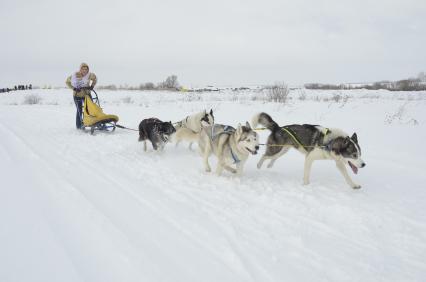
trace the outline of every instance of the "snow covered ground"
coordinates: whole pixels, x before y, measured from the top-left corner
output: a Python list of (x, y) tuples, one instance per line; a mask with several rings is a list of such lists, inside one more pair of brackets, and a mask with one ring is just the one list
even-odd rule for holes
[[(348, 187), (332, 161), (314, 162), (310, 185), (302, 186), (303, 156), (294, 150), (278, 160), (272, 169), (257, 170), (255, 165), (260, 156), (250, 157), (241, 180), (225, 173), (221, 178), (204, 172), (201, 160), (196, 151), (188, 151), (186, 144), (176, 148), (169, 144), (163, 153), (143, 151), (136, 132), (117, 129), (114, 133), (92, 135), (74, 130), (75, 109), (69, 89), (23, 91), (0, 95), (0, 281), (312, 281), (426, 281), (426, 185), (424, 141), (426, 137), (426, 93), (393, 93), (385, 91), (320, 91), (294, 90), (288, 103), (284, 105), (265, 101), (265, 94), (254, 91), (240, 92), (190, 93), (99, 91), (104, 112), (119, 115), (121, 125), (135, 128), (143, 118), (152, 117), (176, 121), (205, 108), (214, 108), (216, 122), (233, 125), (248, 120), (258, 111), (266, 111), (281, 124), (310, 123), (342, 128), (348, 133), (357, 132), (367, 166), (352, 178), (363, 186), (361, 190), (353, 190)], [(41, 99), (31, 106), (30, 94)], [(267, 132), (261, 132), (261, 142), (265, 141)]]

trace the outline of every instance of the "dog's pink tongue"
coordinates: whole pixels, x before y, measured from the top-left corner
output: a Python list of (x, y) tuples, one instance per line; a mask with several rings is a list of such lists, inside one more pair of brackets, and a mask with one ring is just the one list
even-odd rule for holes
[(349, 161), (350, 162), (348, 162), (354, 174), (357, 174), (358, 170), (358, 168)]

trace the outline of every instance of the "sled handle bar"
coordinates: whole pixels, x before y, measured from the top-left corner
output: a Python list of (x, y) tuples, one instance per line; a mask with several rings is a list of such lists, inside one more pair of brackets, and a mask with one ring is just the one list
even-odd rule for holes
[(98, 95), (96, 91), (93, 88), (89, 87), (83, 87), (79, 89), (84, 90), (89, 90), (95, 94), (94, 98), (93, 96), (92, 98), (98, 105), (99, 106), (100, 106), (99, 101)]

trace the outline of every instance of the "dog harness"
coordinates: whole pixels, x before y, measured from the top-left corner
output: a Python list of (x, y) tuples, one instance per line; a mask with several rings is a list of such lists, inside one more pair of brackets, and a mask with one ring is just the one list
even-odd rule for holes
[[(222, 129), (225, 130), (220, 132), (216, 134), (214, 133), (216, 125), (212, 125), (214, 126), (211, 126), (211, 141), (213, 142), (214, 139), (219, 136), (223, 134), (227, 134), (229, 135), (235, 132), (235, 129), (232, 127), (227, 125)], [(230, 145), (229, 144), (230, 153), (235, 165), (241, 161), (233, 151)]]
[[(317, 147), (315, 146), (304, 146), (291, 129), (285, 126), (280, 128), (285, 131), (289, 136), (291, 136), (294, 141), (306, 151), (308, 150), (305, 148)], [(331, 141), (326, 144), (318, 147), (321, 147), (328, 151), (331, 151), (332, 141)], [(330, 130), (327, 128), (325, 128), (322, 133), (325, 137), (329, 132), (330, 134)]]
[(323, 148), (327, 151), (330, 151), (328, 152), (332, 151), (332, 142), (333, 144), (332, 140), (325, 145), (324, 146)]
[[(332, 140), (326, 144), (321, 146), (306, 146), (302, 144), (300, 140), (296, 137), (296, 135), (291, 129), (286, 126), (281, 127), (281, 129), (285, 132), (292, 138), (295, 143), (301, 147), (306, 151), (308, 150), (306, 148), (320, 147), (323, 148), (328, 151), (331, 151), (332, 141)], [(282, 147), (287, 145), (277, 144), (261, 144), (259, 145), (273, 146), (277, 146)], [(324, 129), (322, 132), (324, 136), (330, 133), (331, 132), (328, 128), (324, 128)], [(257, 128), (254, 130), (265, 130), (268, 128)]]
[(229, 145), (231, 156), (234, 162), (234, 164), (236, 164), (240, 162), (240, 161), (237, 156), (233, 153), (231, 146)]
[(216, 125), (212, 125), (214, 126), (211, 126), (211, 140), (213, 141), (214, 139), (222, 134), (231, 134), (236, 131), (235, 130), (233, 127), (229, 126), (226, 125), (223, 130), (225, 130), (216, 134), (214, 133)]
[(286, 132), (289, 136), (291, 136), (296, 143), (306, 151), (307, 151), (305, 147), (290, 129), (285, 127), (281, 127), (282, 130)]

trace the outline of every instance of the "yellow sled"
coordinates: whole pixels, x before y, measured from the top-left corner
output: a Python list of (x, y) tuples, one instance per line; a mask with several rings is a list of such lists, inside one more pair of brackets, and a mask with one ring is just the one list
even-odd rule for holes
[(99, 101), (96, 93), (92, 90), (96, 95), (92, 100), (87, 94), (85, 97), (83, 107), (83, 126), (90, 128), (92, 135), (95, 130), (114, 131), (116, 127), (116, 124), (119, 120), (118, 116), (114, 115), (110, 115), (103, 113), (103, 112), (99, 105)]

